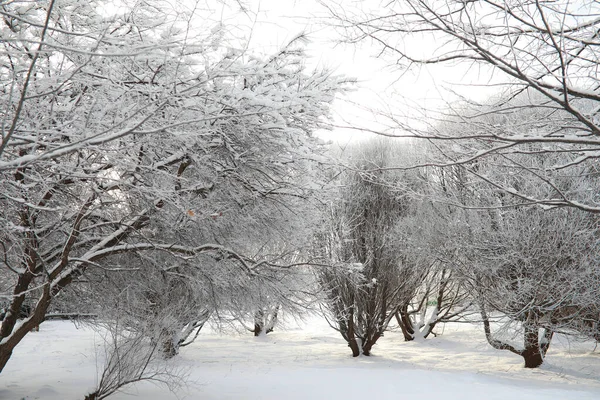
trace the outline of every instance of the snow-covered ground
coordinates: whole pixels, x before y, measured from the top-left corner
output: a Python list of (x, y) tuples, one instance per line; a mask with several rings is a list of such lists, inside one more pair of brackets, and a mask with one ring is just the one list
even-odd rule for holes
[[(387, 333), (374, 349), (374, 356), (353, 359), (341, 338), (321, 321), (313, 318), (303, 329), (297, 328), (272, 333), (265, 337), (255, 338), (249, 335), (221, 335), (204, 331), (194, 345), (184, 348), (174, 362), (188, 373), (188, 384), (175, 393), (150, 383), (137, 384), (113, 396), (113, 400), (226, 399), (394, 399), (499, 399), (537, 400), (542, 399), (600, 400), (600, 349), (594, 351), (594, 343), (575, 343), (562, 338), (553, 343), (545, 365), (537, 370), (524, 370), (520, 358), (507, 352), (491, 349), (478, 329), (469, 325), (446, 325), (441, 336), (421, 342), (404, 342), (400, 334), (393, 332)], [(77, 328), (69, 322), (50, 321), (43, 324), (39, 333), (31, 333), (16, 351), (0, 378), (0, 399), (81, 400), (94, 387), (102, 344), (98, 334), (87, 328)]]

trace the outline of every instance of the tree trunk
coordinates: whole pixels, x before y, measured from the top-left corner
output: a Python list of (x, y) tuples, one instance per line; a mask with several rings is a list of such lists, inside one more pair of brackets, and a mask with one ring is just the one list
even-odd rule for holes
[(524, 349), (522, 353), (525, 363), (525, 368), (536, 368), (543, 364), (543, 356), (540, 348), (539, 337), (539, 328), (535, 325), (528, 324), (524, 324)]
[(16, 329), (7, 340), (0, 345), (0, 373), (2, 372), (7, 363), (11, 357), (14, 349), (20, 342), (26, 334), (36, 329), (43, 320), (43, 315), (40, 317), (31, 317), (25, 322)]
[(14, 349), (26, 335), (40, 325), (43, 321), (51, 301), (50, 291), (48, 286), (45, 286), (43, 293), (33, 309), (30, 317), (25, 320), (22, 324), (15, 328), (15, 324), (11, 326), (10, 333), (6, 336), (2, 336), (2, 342), (0, 345), (0, 373), (1, 373), (12, 355)]
[(253, 332), (255, 337), (256, 337), (260, 336), (263, 331), (264, 325), (264, 314), (262, 310), (260, 310), (255, 312), (254, 319), (255, 324), (254, 326), (254, 330)]
[(85, 396), (84, 400), (96, 400), (98, 396), (97, 397), (97, 392), (93, 392), (95, 393), (91, 393)]
[(377, 340), (381, 337), (381, 332), (378, 332), (372, 335), (369, 335), (367, 340), (363, 345), (363, 355), (368, 356), (370, 356), (372, 347), (376, 344)]
[(21, 312), (25, 299), (25, 293), (32, 281), (34, 276), (31, 272), (27, 271), (18, 276), (18, 280), (13, 291), (13, 298), (3, 319), (0, 324), (0, 339), (6, 338), (12, 333)]
[(410, 341), (414, 340), (414, 329), (412, 323), (408, 314), (407, 310), (403, 309), (395, 313), (396, 320), (402, 331), (405, 341)]
[[(199, 335), (201, 330), (210, 317), (211, 312), (207, 310), (200, 315), (200, 319), (196, 321), (189, 323), (187, 327), (185, 327), (178, 342), (178, 347), (184, 347), (189, 345), (195, 341)], [(194, 332), (195, 329), (195, 334), (190, 340), (189, 338)]]
[(348, 318), (348, 329), (347, 338), (349, 347), (351, 348), (353, 357), (358, 357), (360, 354), (360, 350), (358, 344), (356, 340), (354, 326), (354, 313), (352, 309)]
[(546, 328), (545, 328), (541, 343), (540, 344), (540, 348), (542, 356), (545, 357), (546, 354), (550, 346), (550, 345), (554, 332), (553, 330)]
[(8, 348), (1, 347), (0, 350), (0, 372), (2, 371), (4, 367), (7, 363), (12, 355), (12, 351), (14, 347), (15, 346), (11, 347), (6, 347)]
[(265, 327), (266, 331), (266, 334), (273, 332), (276, 325), (278, 321), (278, 313), (280, 306), (276, 307), (270, 311), (270, 315), (267, 316), (267, 322)]
[(178, 354), (179, 350), (179, 346), (174, 343), (174, 335), (172, 336), (168, 336), (168, 335), (163, 339), (162, 348), (163, 356), (168, 359), (174, 357)]

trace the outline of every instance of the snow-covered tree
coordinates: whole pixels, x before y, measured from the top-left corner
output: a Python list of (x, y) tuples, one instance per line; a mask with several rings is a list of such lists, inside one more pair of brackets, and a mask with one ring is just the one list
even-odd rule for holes
[[(477, 100), (470, 98), (479, 86), (499, 95), (493, 103), (464, 115), (464, 108), (451, 104), (443, 110), (392, 110), (389, 114), (389, 129), (374, 129), (382, 134), (423, 138), (439, 144), (451, 142), (463, 151), (443, 155), (426, 163), (442, 166), (462, 166), (464, 170), (492, 188), (517, 197), (522, 204), (575, 207), (593, 213), (599, 213), (598, 199), (583, 192), (533, 191), (518, 190), (479, 172), (473, 160), (501, 157), (505, 166), (515, 174), (521, 174), (543, 186), (556, 187), (562, 176), (572, 176), (576, 180), (579, 167), (596, 169), (600, 146), (598, 64), (598, 37), (600, 4), (594, 0), (571, 1), (566, 0), (478, 1), (393, 0), (383, 6), (377, 2), (343, 3), (323, 3), (330, 11), (332, 22), (351, 43), (365, 42), (377, 49), (377, 55), (398, 68), (398, 74), (425, 66), (432, 66), (434, 74), (445, 74), (453, 70), (462, 82), (447, 82), (445, 94), (476, 104)], [(528, 163), (522, 163), (522, 155), (536, 155), (554, 153), (565, 155), (543, 171), (529, 168)], [(517, 112), (521, 119), (510, 124), (478, 118), (491, 113), (509, 118)], [(451, 135), (438, 123), (441, 119), (457, 126)], [(533, 153), (528, 147), (533, 143), (537, 144)]]
[(332, 265), (317, 272), (319, 281), (326, 294), (324, 305), (331, 326), (338, 330), (348, 343), (355, 357), (361, 354), (370, 355), (372, 348), (383, 334), (400, 306), (409, 302), (419, 279), (415, 266), (405, 260), (393, 234), (399, 220), (407, 215), (410, 200), (405, 192), (396, 189), (395, 184), (402, 180), (402, 176), (395, 173), (386, 173), (385, 168), (393, 158), (401, 154), (396, 147), (378, 141), (356, 148), (355, 157), (341, 179), (339, 198), (331, 205), (329, 223), (319, 239), (325, 257), (329, 259)]
[[(187, 275), (181, 270), (206, 258), (231, 263), (240, 275), (254, 276), (269, 268), (280, 268), (279, 259), (241, 252), (219, 241), (219, 230), (245, 223), (246, 235), (257, 225), (268, 231), (268, 223), (255, 214), (256, 222), (242, 218), (248, 208), (268, 214), (269, 204), (284, 204), (287, 197), (302, 197), (314, 187), (304, 170), (316, 142), (311, 136), (328, 114), (329, 105), (346, 81), (323, 71), (308, 71), (303, 63), (302, 35), (270, 56), (253, 55), (227, 38), (227, 27), (215, 22), (208, 31), (191, 28), (196, 8), (175, 13), (166, 1), (125, 2), (115, 11), (102, 1), (81, 2), (64, 0), (44, 3), (16, 1), (2, 4), (3, 15), (0, 100), (2, 110), (2, 141), (0, 145), (0, 184), (1, 294), (9, 304), (0, 328), (0, 370), (4, 368), (15, 347), (32, 328), (42, 322), (53, 299), (90, 270), (123, 272), (145, 266), (136, 257), (162, 269), (147, 276), (171, 275), (165, 282)], [(17, 325), (18, 311), (28, 297), (33, 304), (30, 318)], [(158, 266), (158, 252), (168, 261)], [(205, 314), (202, 307), (197, 308), (198, 316)]]
[[(527, 368), (535, 368), (542, 364), (555, 332), (593, 336), (597, 326), (598, 282), (600, 275), (596, 267), (598, 259), (598, 221), (595, 215), (575, 207), (555, 207), (544, 205), (523, 205), (518, 198), (508, 194), (503, 188), (516, 192), (533, 194), (535, 198), (551, 198), (567, 194), (590, 200), (597, 194), (597, 173), (595, 167), (574, 164), (568, 173), (554, 168), (559, 164), (570, 164), (573, 155), (546, 144), (530, 143), (523, 154), (508, 157), (499, 154), (472, 160), (466, 166), (458, 165), (439, 169), (439, 192), (435, 200), (453, 205), (447, 211), (448, 231), (452, 238), (446, 245), (455, 255), (451, 263), (456, 277), (460, 279), (480, 311), (487, 339), (493, 347), (510, 351), (523, 357)], [(534, 109), (507, 115), (489, 113), (472, 119), (475, 125), (480, 121), (509, 128), (525, 121), (532, 121), (541, 115)], [(454, 152), (462, 154), (463, 146), (450, 145), (431, 147), (431, 152), (440, 151), (452, 158)], [(466, 169), (470, 169), (503, 187), (485, 185)], [(540, 177), (552, 174), (553, 185), (540, 185), (530, 174)], [(439, 127), (451, 136), (456, 125), (446, 124)], [(523, 173), (517, 174), (513, 168), (514, 162), (523, 167)], [(502, 323), (504, 329), (494, 332), (495, 321)], [(486, 142), (478, 142), (480, 151), (485, 151)], [(522, 336), (521, 343), (512, 342), (517, 334)]]
[[(472, 250), (468, 257), (472, 269), (467, 273), (469, 285), (473, 290), (481, 310), (486, 335), (490, 344), (496, 348), (509, 350), (524, 357), (526, 367), (534, 368), (542, 364), (554, 332), (573, 333), (573, 329), (579, 330), (587, 311), (597, 303), (600, 275), (596, 267), (598, 260), (598, 223), (594, 217), (580, 210), (567, 209), (547, 210), (536, 208), (515, 208), (500, 211), (492, 215), (479, 216), (473, 235)], [(514, 325), (523, 335), (523, 345), (519, 346), (494, 338), (490, 324), (491, 315), (501, 317)]]
[(469, 302), (453, 267), (454, 246), (448, 246), (448, 208), (432, 201), (432, 194), (440, 184), (433, 171), (414, 170), (398, 171), (388, 166), (401, 162), (410, 165), (421, 156), (422, 149), (408, 142), (402, 144), (388, 140), (374, 140), (356, 145), (349, 156), (338, 184), (340, 188), (330, 207), (327, 229), (319, 237), (324, 253), (333, 266), (318, 270), (319, 281), (326, 294), (324, 308), (331, 325), (340, 332), (356, 356), (362, 353), (369, 356), (372, 347), (394, 319), (407, 341), (430, 336), (438, 323), (450, 321), (460, 317)]
[(430, 337), (437, 324), (459, 320), (467, 314), (470, 303), (468, 295), (464, 289), (459, 275), (454, 267), (456, 260), (456, 254), (450, 227), (453, 223), (454, 213), (448, 206), (432, 200), (433, 190), (439, 183), (432, 171), (427, 171), (432, 175), (424, 174), (420, 187), (412, 194), (413, 199), (408, 215), (399, 221), (394, 232), (402, 262), (411, 264), (414, 271), (418, 271), (408, 301), (399, 306), (395, 314), (396, 321), (407, 341)]

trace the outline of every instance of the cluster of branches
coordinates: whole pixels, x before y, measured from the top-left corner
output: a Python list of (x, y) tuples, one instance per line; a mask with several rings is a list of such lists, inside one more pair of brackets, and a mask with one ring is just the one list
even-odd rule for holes
[[(523, 205), (539, 204), (551, 207), (569, 206), (595, 213), (599, 212), (598, 198), (581, 192), (566, 192), (561, 190), (558, 181), (577, 172), (581, 168), (596, 168), (600, 147), (600, 128), (598, 114), (600, 99), (600, 87), (597, 73), (600, 19), (600, 8), (595, 1), (530, 0), (526, 1), (444, 1), (410, 0), (389, 2), (386, 7), (375, 6), (366, 1), (360, 8), (328, 6), (333, 24), (343, 32), (344, 38), (353, 42), (365, 41), (380, 49), (379, 56), (401, 68), (398, 74), (426, 65), (443, 65), (446, 71), (455, 68), (458, 75), (468, 78), (479, 73), (478, 78), (465, 83), (474, 89), (484, 85), (499, 94), (485, 104), (479, 104), (466, 95), (462, 99), (470, 111), (465, 114), (465, 107), (452, 103), (443, 110), (408, 110), (407, 117), (393, 112), (388, 114), (390, 128), (376, 133), (397, 137), (415, 137), (440, 143), (450, 142), (462, 151), (447, 153), (439, 152), (437, 158), (425, 160), (424, 165), (447, 166), (458, 165), (488, 185), (516, 197)], [(523, 174), (552, 190), (542, 193), (513, 188), (476, 169), (474, 160), (499, 157), (512, 173)], [(523, 163), (521, 155), (558, 154), (564, 155), (541, 171)], [(410, 114), (419, 118), (418, 123), (405, 122), (411, 119)], [(460, 96), (461, 89), (455, 86), (450, 89)], [(444, 124), (454, 124), (455, 128), (448, 130)], [(492, 113), (496, 118), (486, 119)]]
[[(352, 155), (339, 179), (340, 187), (331, 206), (328, 222), (317, 239), (324, 257), (328, 258), (333, 266), (318, 269), (317, 278), (325, 294), (323, 308), (331, 326), (339, 331), (350, 347), (354, 356), (370, 355), (373, 345), (395, 321), (407, 340), (428, 337), (439, 322), (464, 321), (481, 323), (489, 344), (498, 349), (508, 350), (522, 357), (526, 367), (535, 368), (542, 364), (555, 333), (599, 340), (600, 336), (600, 272), (596, 266), (600, 257), (600, 226), (596, 215), (573, 207), (551, 208), (522, 206), (517, 199), (480, 181), (461, 166), (400, 170), (386, 167), (387, 162), (404, 158), (405, 165), (412, 165), (427, 157), (442, 151), (448, 154), (459, 149), (437, 144), (397, 144), (380, 140), (362, 144)], [(478, 161), (474, 168), (508, 186), (545, 196), (548, 189), (525, 176), (507, 173), (499, 155), (497, 163), (490, 157)], [(562, 179), (560, 188), (570, 192), (598, 190), (595, 175), (580, 171), (577, 179)], [(544, 169), (545, 164), (557, 162), (545, 154), (534, 157), (522, 155), (520, 161), (533, 169)], [(521, 335), (522, 345), (515, 344), (515, 335)], [(482, 206), (469, 206), (474, 199)]]
[(412, 173), (400, 173), (384, 170), (398, 157), (411, 157), (410, 152), (388, 141), (380, 140), (362, 144), (351, 152), (349, 164), (339, 178), (340, 187), (332, 204), (326, 228), (319, 236), (319, 244), (324, 257), (330, 261), (332, 267), (318, 269), (318, 280), (325, 294), (324, 309), (330, 325), (341, 333), (355, 357), (361, 354), (370, 355), (373, 346), (395, 319), (407, 341), (430, 336), (437, 324), (455, 319), (458, 315), (456, 308), (465, 298), (456, 280), (451, 279), (454, 274), (440, 252), (432, 252), (423, 239), (422, 225), (427, 223), (430, 204), (416, 201), (412, 195), (426, 177)]
[[(464, 96), (441, 110), (411, 110), (405, 114), (429, 116), (416, 122), (409, 116), (387, 111), (389, 129), (371, 131), (385, 136), (411, 138), (420, 143), (425, 155), (421, 160), (390, 165), (385, 171), (410, 171), (417, 168), (426, 178), (428, 189), (417, 194), (419, 199), (433, 199), (432, 214), (439, 222), (429, 224), (430, 233), (436, 225), (447, 231), (448, 239), (435, 235), (429, 236), (441, 258), (445, 260), (481, 315), (486, 336), (493, 347), (511, 351), (523, 357), (527, 367), (536, 367), (542, 364), (553, 334), (559, 332), (599, 338), (598, 255), (598, 178), (600, 86), (598, 82), (600, 9), (596, 1), (449, 1), (407, 0), (387, 2), (385, 7), (367, 1), (354, 7), (325, 4), (331, 16), (331, 24), (339, 28), (345, 40), (369, 43), (380, 50), (378, 55), (399, 67), (399, 74), (426, 65), (440, 65), (457, 68), (462, 77), (477, 71), (482, 75), (476, 84), (495, 88), (496, 94), (483, 103)], [(507, 321), (511, 333), (516, 328), (522, 335), (522, 347), (494, 333), (494, 327)], [(461, 90), (452, 87), (455, 97)]]
[[(455, 210), (449, 220), (449, 233), (454, 236), (456, 253), (454, 268), (480, 313), (487, 339), (494, 348), (508, 350), (523, 357), (526, 367), (536, 367), (542, 364), (555, 332), (597, 339), (600, 332), (600, 297), (597, 289), (600, 273), (596, 267), (600, 254), (598, 250), (599, 228), (597, 215), (574, 208), (523, 207), (519, 201), (500, 190), (491, 190), (458, 166), (452, 175), (448, 169), (443, 170), (444, 190), (436, 197), (441, 201), (446, 198)], [(529, 191), (544, 197), (546, 189), (524, 175), (507, 174), (501, 163), (488, 158), (485, 162), (478, 161), (478, 170), (503, 182), (508, 186)], [(597, 190), (596, 178), (581, 171), (576, 179), (561, 180), (562, 188), (569, 192)], [(536, 158), (522, 156), (521, 162), (533, 168), (543, 169), (545, 164), (556, 161), (543, 155)], [(501, 339), (493, 335), (494, 322), (508, 329), (503, 330), (510, 335)], [(510, 332), (519, 332), (523, 335), (522, 346), (513, 345)], [(478, 202), (488, 204), (485, 208), (467, 206), (474, 196)], [(456, 205), (462, 205), (462, 209), (455, 209)]]
[[(304, 263), (302, 230), (310, 225), (310, 219), (294, 219), (319, 185), (310, 159), (321, 147), (312, 134), (329, 114), (330, 102), (348, 81), (321, 70), (308, 71), (303, 63), (305, 38), (301, 35), (272, 55), (253, 55), (229, 37), (227, 27), (216, 21), (209, 31), (193, 28), (193, 18), (204, 18), (197, 4), (185, 4), (185, 12), (175, 12), (162, 0), (121, 2), (123, 6), (113, 10), (104, 0), (50, 2), (0, 1), (1, 24), (0, 83), (1, 134), (0, 150), (0, 295), (7, 308), (0, 325), (0, 372), (5, 367), (13, 351), (28, 332), (41, 323), (58, 299), (81, 294), (93, 312), (103, 311), (105, 318), (117, 320), (128, 333), (143, 332), (153, 346), (171, 355), (190, 340), (212, 314), (241, 300), (239, 294), (260, 289), (271, 294), (270, 301), (294, 303), (294, 289), (282, 289), (286, 274)], [(31, 312), (21, 324), (16, 321), (26, 305)], [(126, 314), (128, 318), (111, 314), (110, 310)]]

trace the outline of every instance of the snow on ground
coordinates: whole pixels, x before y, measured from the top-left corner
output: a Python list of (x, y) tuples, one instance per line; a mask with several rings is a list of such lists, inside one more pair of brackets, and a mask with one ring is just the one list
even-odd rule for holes
[[(208, 331), (201, 334), (196, 343), (184, 349), (174, 362), (188, 373), (188, 384), (176, 393), (150, 383), (138, 384), (111, 398), (115, 400), (156, 400), (295, 399), (403, 399), (420, 398), (453, 400), (508, 399), (530, 400), (553, 399), (600, 400), (600, 349), (594, 351), (594, 343), (577, 343), (561, 338), (552, 344), (545, 366), (536, 370), (524, 370), (520, 357), (490, 348), (478, 328), (468, 325), (446, 325), (441, 336), (420, 342), (404, 342), (400, 333), (388, 332), (374, 348), (374, 356), (353, 359), (343, 340), (320, 320), (311, 319), (303, 329), (297, 328), (272, 333), (265, 337), (255, 338), (250, 335), (221, 335)], [(94, 386), (97, 374), (97, 364), (102, 357), (102, 342), (99, 334), (88, 328), (77, 328), (69, 322), (52, 321), (42, 324), (39, 333), (31, 333), (16, 351), (0, 378), (0, 400), (34, 399), (55, 400), (82, 399)]]

